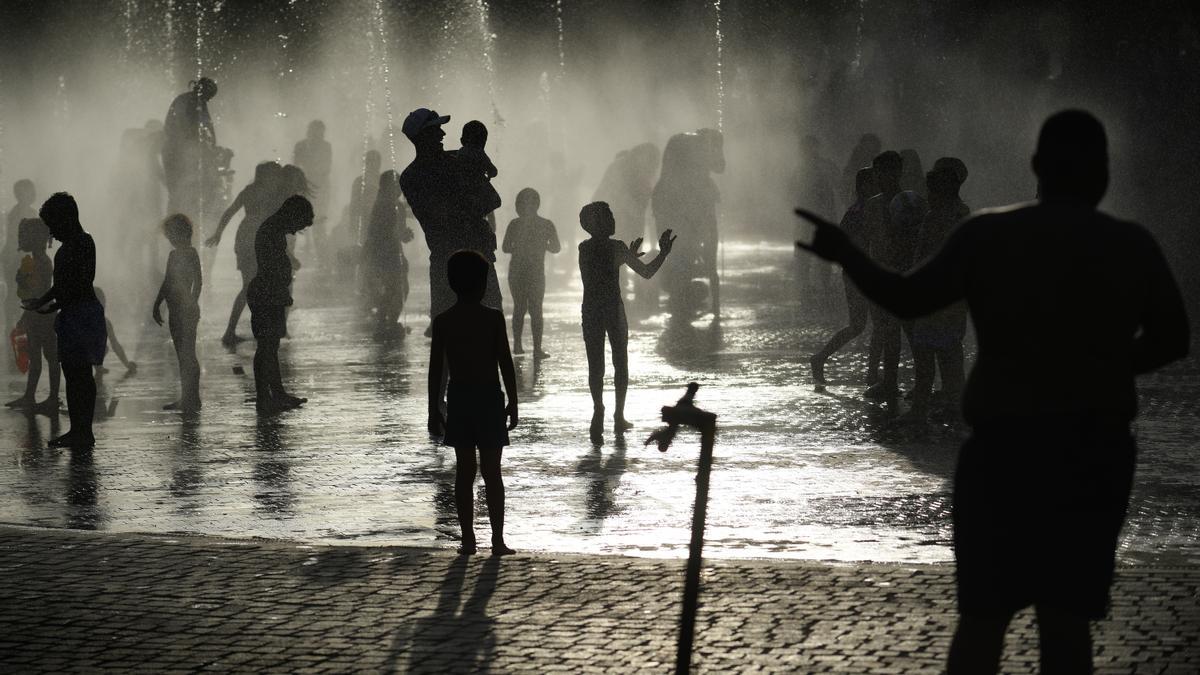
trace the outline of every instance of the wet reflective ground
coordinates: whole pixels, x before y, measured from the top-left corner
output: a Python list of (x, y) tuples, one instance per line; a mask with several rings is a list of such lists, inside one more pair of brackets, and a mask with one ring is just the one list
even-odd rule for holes
[[(518, 549), (686, 556), (698, 437), (683, 433), (666, 455), (642, 445), (662, 405), (672, 403), (692, 380), (702, 383), (697, 403), (720, 415), (706, 553), (717, 556), (928, 562), (949, 561), (949, 480), (963, 429), (948, 424), (919, 427), (895, 424), (884, 409), (860, 399), (864, 341), (830, 363), (828, 392), (813, 391), (806, 359), (842, 316), (799, 299), (790, 249), (731, 245), (725, 256), (725, 318), (718, 329), (702, 319), (689, 328), (665, 331), (662, 315), (633, 323), (630, 349), (632, 381), (627, 414), (638, 428), (594, 447), (587, 436), (590, 407), (578, 320), (579, 282), (552, 274), (547, 301), (547, 348), (554, 356), (540, 364), (518, 357), (522, 421), (505, 456), (509, 542)], [(223, 259), (210, 288), (201, 329), (204, 411), (192, 419), (159, 408), (177, 395), (178, 381), (167, 331), (135, 317), (132, 306), (109, 311), (140, 370), (128, 378), (112, 355), (101, 393), (107, 418), (97, 424), (98, 446), (90, 453), (45, 449), (45, 440), (67, 421), (0, 411), (0, 521), (52, 527), (269, 537), (346, 543), (454, 546), (458, 530), (453, 514), (453, 453), (434, 444), (425, 433), (425, 372), (427, 361), (425, 271), (414, 269), (410, 336), (378, 339), (345, 291), (305, 268), (297, 281), (297, 303), (283, 350), (285, 373), (309, 405), (269, 420), (258, 420), (250, 403), (252, 341), (230, 354), (217, 343), (233, 291), (233, 272)], [(1128, 562), (1200, 562), (1200, 459), (1195, 451), (1200, 387), (1195, 360), (1141, 381), (1143, 412), (1138, 425), (1142, 458), (1121, 555)], [(23, 379), (7, 373), (0, 382), (9, 399), (19, 394)], [(480, 494), (480, 526), (487, 524)]]

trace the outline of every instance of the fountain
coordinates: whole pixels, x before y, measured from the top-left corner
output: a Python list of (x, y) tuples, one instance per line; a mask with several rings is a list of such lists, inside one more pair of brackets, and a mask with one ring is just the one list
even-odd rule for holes
[(711, 0), (715, 19), (715, 36), (716, 64), (715, 68), (717, 107), (717, 130), (723, 133), (724, 104), (725, 92), (723, 72), (723, 45), (722, 22), (722, 11), (721, 0)]

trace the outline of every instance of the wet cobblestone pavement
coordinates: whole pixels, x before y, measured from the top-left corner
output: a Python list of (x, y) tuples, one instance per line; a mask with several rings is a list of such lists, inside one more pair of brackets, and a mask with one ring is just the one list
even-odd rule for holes
[[(463, 558), (438, 550), (101, 534), (0, 527), (0, 672), (274, 672), (551, 673), (668, 672), (673, 665), (683, 562), (594, 555), (532, 554), (502, 558)], [(940, 673), (954, 623), (952, 568), (945, 565), (843, 565), (784, 560), (714, 560), (705, 564), (693, 664), (701, 673)], [(1117, 572), (1111, 617), (1093, 624), (1096, 672), (1187, 675), (1200, 671), (1200, 569), (1124, 567)], [(1001, 672), (1023, 674), (1037, 672), (1037, 640), (1031, 612), (1019, 613), (1009, 632)]]
[[(684, 434), (666, 455), (642, 446), (662, 405), (675, 401), (691, 379), (702, 383), (697, 401), (720, 416), (706, 555), (727, 558), (759, 557), (914, 563), (949, 562), (949, 478), (964, 429), (952, 425), (908, 426), (891, 423), (887, 411), (860, 398), (864, 342), (830, 362), (828, 391), (813, 391), (805, 360), (840, 318), (798, 301), (787, 248), (730, 245), (725, 258), (725, 317), (719, 329), (699, 320), (691, 329), (665, 331), (661, 315), (633, 324), (630, 351), (632, 382), (627, 412), (637, 429), (596, 448), (586, 438), (590, 405), (578, 318), (579, 286), (553, 274), (547, 302), (547, 348), (554, 356), (538, 365), (518, 357), (522, 421), (505, 456), (510, 544), (525, 551), (686, 556), (697, 439)], [(56, 528), (274, 538), (316, 543), (454, 547), (457, 534), (452, 505), (453, 455), (430, 440), (424, 429), (426, 359), (424, 270), (414, 269), (410, 336), (378, 339), (342, 290), (304, 269), (297, 282), (297, 303), (281, 357), (294, 390), (311, 400), (303, 409), (260, 421), (245, 399), (252, 394), (250, 341), (229, 354), (217, 342), (233, 292), (232, 269), (220, 266), (205, 305), (200, 348), (204, 410), (191, 420), (159, 408), (176, 396), (178, 383), (168, 335), (129, 306), (111, 308), (119, 332), (140, 370), (127, 377), (112, 356), (101, 393), (107, 417), (97, 425), (98, 446), (90, 456), (45, 448), (45, 440), (67, 421), (0, 412), (0, 522)], [(1200, 369), (1193, 359), (1141, 380), (1142, 414), (1136, 426), (1142, 455), (1120, 558), (1124, 564), (1200, 564), (1200, 456), (1195, 452), (1200, 406)], [(0, 382), (11, 398), (18, 394), (23, 380), (9, 373)]]

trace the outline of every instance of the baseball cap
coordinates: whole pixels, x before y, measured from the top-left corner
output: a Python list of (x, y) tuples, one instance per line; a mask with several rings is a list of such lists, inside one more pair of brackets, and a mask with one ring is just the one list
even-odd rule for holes
[(450, 119), (449, 115), (443, 116), (439, 116), (437, 112), (426, 108), (418, 108), (410, 113), (405, 119), (402, 126), (402, 133), (411, 140), (423, 130), (431, 126), (438, 126), (447, 123)]

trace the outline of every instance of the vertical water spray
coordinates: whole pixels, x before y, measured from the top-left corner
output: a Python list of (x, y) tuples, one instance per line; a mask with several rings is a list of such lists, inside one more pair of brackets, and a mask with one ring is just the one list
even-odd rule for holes
[(175, 13), (174, 0), (167, 0), (164, 20), (165, 36), (166, 36), (164, 66), (166, 70), (168, 89), (173, 92), (176, 88), (175, 79), (176, 75), (175, 66)]
[(490, 20), (490, 10), (487, 0), (475, 0), (475, 4), (479, 30), (483, 46), (481, 55), (486, 76), (489, 99), (493, 114), (493, 124), (501, 128), (504, 124), (503, 118), (500, 116), (496, 102), (496, 92), (495, 73), (493, 57), (494, 42), (496, 37), (491, 29)]
[(865, 19), (865, 0), (859, 0), (858, 5), (859, 12), (856, 24), (855, 49), (855, 56), (852, 65), (853, 70), (856, 71), (861, 67), (863, 23)]
[(716, 83), (716, 94), (717, 130), (723, 132), (724, 108), (725, 91), (723, 71), (723, 56), (722, 9), (721, 0), (712, 0), (715, 22), (715, 41), (716, 63), (715, 69)]
[(394, 126), (394, 119), (390, 81), (390, 69), (387, 34), (383, 0), (375, 0), (374, 15), (375, 30), (374, 37), (379, 43), (376, 53), (379, 60), (378, 72), (384, 92), (384, 110), (386, 121), (386, 126), (385, 130), (391, 169), (397, 168)]
[[(203, 74), (204, 24), (204, 9), (203, 0), (194, 0), (195, 30), (195, 81), (199, 81)], [(205, 190), (201, 188), (198, 192), (197, 207), (198, 212), (197, 217), (200, 222), (201, 231), (204, 231), (206, 210), (205, 197)], [(206, 152), (200, 151), (197, 155), (197, 176), (200, 176), (202, 182), (205, 175)], [(204, 139), (200, 137), (202, 136), (204, 124), (197, 124), (197, 146), (203, 148)], [(202, 119), (201, 109), (204, 104), (200, 97), (196, 95), (197, 119)]]
[[(370, 16), (366, 17), (367, 49), (367, 58), (366, 71), (367, 75), (366, 92), (364, 99), (364, 118), (362, 132), (362, 168), (360, 172), (361, 179), (359, 187), (359, 204), (365, 199), (366, 185), (366, 154), (371, 148), (371, 130), (375, 121), (375, 105), (374, 101), (376, 72), (376, 52), (375, 35), (377, 28), (375, 21), (375, 14), (373, 10)], [(379, 6), (379, 0), (375, 0), (375, 7)], [(352, 221), (358, 214), (351, 214)], [(355, 228), (359, 226), (358, 222), (354, 224)]]

